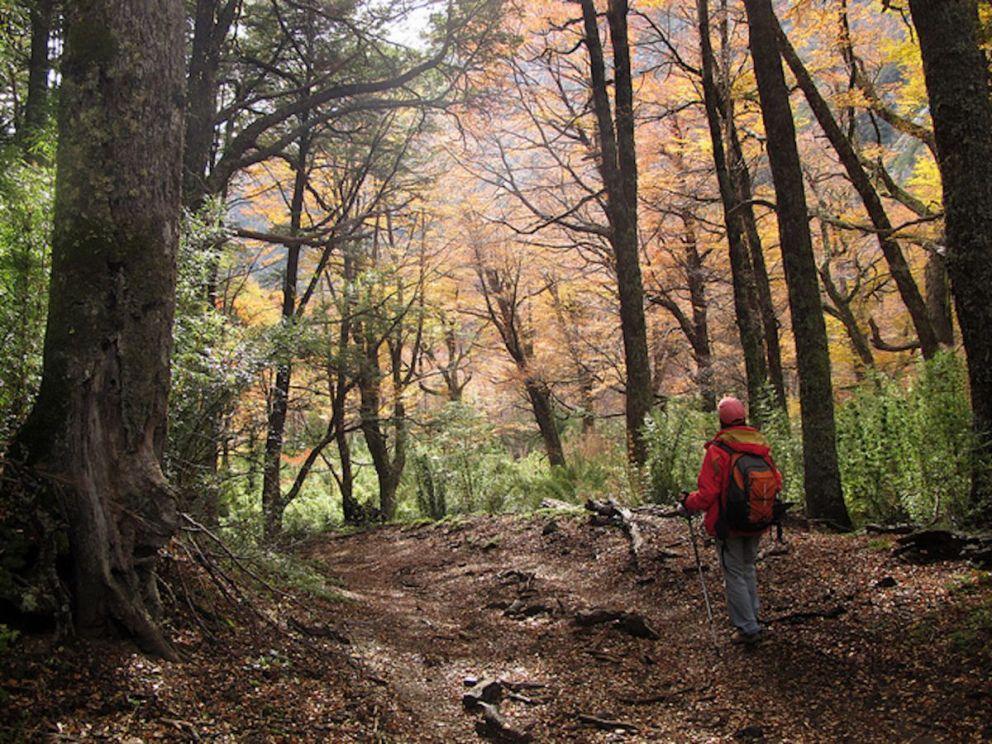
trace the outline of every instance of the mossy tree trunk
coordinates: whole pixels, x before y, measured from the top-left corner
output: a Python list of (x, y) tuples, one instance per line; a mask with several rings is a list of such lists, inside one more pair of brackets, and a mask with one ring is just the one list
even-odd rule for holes
[(46, 483), (67, 527), (70, 559), (65, 562), (75, 628), (81, 635), (106, 637), (124, 631), (148, 651), (168, 656), (173, 654), (155, 619), (158, 603), (153, 570), (157, 552), (175, 533), (176, 500), (159, 467), (166, 431), (179, 222), (183, 106), (184, 6), (180, 0), (79, 0), (66, 6), (68, 32), (62, 66), (53, 261), (41, 388), (34, 409), (16, 439), (10, 456)]
[(753, 60), (776, 196), (778, 227), (796, 347), (802, 420), (804, 475), (807, 513), (813, 518), (823, 520), (841, 528), (849, 528), (850, 521), (842, 494), (836, 446), (836, 431), (828, 341), (821, 303), (817, 271), (809, 227), (803, 177), (789, 95), (778, 50), (777, 23), (770, 0), (745, 0), (749, 29), (749, 43)]
[(910, 0), (910, 10), (919, 39), (942, 182), (947, 241), (946, 265), (967, 358), (974, 425), (980, 444), (980, 461), (973, 480), (974, 503), (982, 507), (985, 523), (992, 523), (992, 369), (992, 302), (989, 295), (992, 284), (992, 179), (989, 174), (989, 164), (992, 160), (992, 110), (988, 61), (979, 43), (978, 3), (974, 0)]

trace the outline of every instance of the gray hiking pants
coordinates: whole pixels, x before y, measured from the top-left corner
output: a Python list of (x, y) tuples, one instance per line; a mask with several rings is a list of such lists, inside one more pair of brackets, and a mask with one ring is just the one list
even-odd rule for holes
[(723, 541), (717, 540), (717, 546), (723, 572), (727, 604), (732, 624), (746, 634), (755, 634), (761, 629), (758, 622), (760, 603), (758, 599), (755, 564), (761, 535), (742, 537), (729, 537)]

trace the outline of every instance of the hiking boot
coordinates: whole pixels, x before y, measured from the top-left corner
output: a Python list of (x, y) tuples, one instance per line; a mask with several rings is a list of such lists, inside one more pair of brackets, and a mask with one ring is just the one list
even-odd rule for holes
[(742, 645), (748, 647), (752, 647), (757, 645), (761, 642), (763, 635), (761, 631), (751, 634), (746, 633), (739, 629), (736, 629), (731, 637), (731, 643), (737, 645)]

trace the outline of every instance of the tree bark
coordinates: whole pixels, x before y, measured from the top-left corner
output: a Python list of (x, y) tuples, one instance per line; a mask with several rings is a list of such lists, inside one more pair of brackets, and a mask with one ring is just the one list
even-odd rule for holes
[[(394, 439), (391, 452), (387, 434), (383, 429), (380, 414), (382, 403), (381, 387), (382, 373), (378, 360), (379, 344), (365, 338), (360, 340), (364, 353), (357, 380), (360, 396), (360, 425), (376, 472), (379, 488), (380, 503), (379, 508), (382, 519), (390, 521), (395, 515), (397, 505), (396, 494), (405, 465), (406, 453), (406, 417), (402, 399), (398, 396), (393, 406), (393, 417)], [(362, 324), (355, 324), (359, 334), (363, 333)]]
[(857, 153), (831, 111), (829, 105), (819, 92), (814, 81), (776, 19), (776, 26), (781, 53), (794, 75), (813, 113), (860, 197), (874, 229), (877, 233), (877, 239), (901, 298), (909, 313), (919, 340), (923, 356), (930, 359), (941, 347), (925, 302), (897, 240), (893, 236), (893, 228), (880, 197), (863, 166)]
[(760, 399), (768, 379), (768, 374), (757, 294), (751, 262), (744, 240), (741, 206), (737, 199), (727, 164), (720, 113), (720, 97), (714, 77), (715, 60), (711, 41), (708, 0), (697, 0), (697, 16), (701, 56), (701, 69), (704, 103), (724, 216), (729, 250), (736, 322), (744, 358), (749, 400), (752, 405)]
[(770, 0), (745, 0), (749, 29), (749, 44), (752, 55), (767, 140), (767, 148), (776, 194), (779, 233), (789, 297), (798, 368), (802, 419), (804, 475), (807, 511), (810, 517), (827, 521), (841, 528), (850, 528), (850, 521), (842, 494), (836, 446), (836, 433), (828, 342), (821, 304), (817, 272), (809, 228), (803, 178), (790, 102), (778, 48), (776, 21)]
[(615, 123), (611, 112), (603, 51), (595, 5), (592, 0), (581, 0), (584, 28), (584, 39), (589, 57), (593, 108), (596, 116), (600, 149), (600, 165), (607, 198), (606, 211), (611, 230), (610, 241), (614, 256), (618, 287), (626, 378), (625, 407), (629, 458), (637, 467), (646, 463), (647, 451), (643, 433), (644, 421), (652, 406), (653, 396), (638, 240), (637, 209), (637, 173), (630, 55), (627, 34), (627, 1), (609, 0), (607, 15), (614, 57)]
[(70, 560), (65, 563), (75, 626), (80, 635), (107, 637), (123, 629), (147, 651), (175, 657), (154, 617), (159, 606), (153, 569), (158, 550), (173, 536), (177, 521), (175, 497), (159, 466), (165, 440), (179, 229), (183, 99), (183, 4), (176, 0), (81, 0), (67, 5), (68, 29), (62, 67), (53, 261), (41, 389), (32, 412), (13, 445), (11, 456), (46, 480), (67, 525)]
[(937, 250), (936, 246), (931, 246), (929, 255), (925, 269), (924, 279), (927, 307), (940, 343), (949, 346), (954, 346), (954, 332), (951, 297), (945, 257)]
[(979, 21), (977, 0), (909, 1), (911, 14), (919, 38), (942, 184), (948, 249), (946, 263), (967, 358), (975, 432), (978, 438), (979, 459), (973, 478), (974, 505), (982, 510), (985, 523), (992, 522), (992, 329), (992, 304), (989, 300), (989, 288), (992, 284), (992, 183), (988, 170), (992, 157), (992, 102), (990, 98), (988, 61), (978, 42)]

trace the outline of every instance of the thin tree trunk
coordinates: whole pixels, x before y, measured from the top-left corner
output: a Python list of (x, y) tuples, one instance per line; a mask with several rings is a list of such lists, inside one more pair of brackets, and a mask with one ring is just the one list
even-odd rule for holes
[(776, 29), (777, 23), (770, 0), (744, 0), (749, 23), (750, 45), (767, 139), (768, 154), (775, 187), (779, 233), (789, 297), (798, 368), (802, 419), (804, 475), (807, 513), (813, 518), (825, 520), (841, 528), (851, 527), (842, 493), (836, 447), (836, 432), (829, 352), (808, 218), (803, 179), (788, 91), (779, 54)]
[(594, 381), (592, 373), (582, 357), (579, 326), (580, 321), (573, 309), (566, 306), (561, 297), (556, 279), (552, 276), (548, 278), (548, 289), (556, 319), (563, 336), (577, 378), (582, 408), (582, 434), (589, 434), (595, 428), (594, 397)]
[[(281, 460), (292, 375), (292, 363), (288, 356), (288, 350), (282, 350), (283, 358), (279, 360), (273, 385), (271, 389), (263, 472), (262, 500), (266, 537), (271, 540), (281, 533), (282, 516), (285, 506), (281, 485)], [(309, 132), (305, 130), (300, 138), (296, 163), (293, 194), (291, 199), (290, 236), (298, 235), (301, 228), (305, 193), (308, 178)], [(293, 324), (297, 313), (296, 296), (301, 245), (294, 244), (287, 246), (286, 268), (283, 280), (283, 299), (281, 311), (281, 321), (287, 328)]]
[(992, 284), (992, 182), (988, 171), (992, 156), (992, 102), (990, 98), (988, 61), (978, 42), (978, 3), (974, 0), (910, 0), (910, 9), (919, 39), (942, 180), (947, 240), (946, 263), (967, 358), (974, 426), (979, 442), (979, 460), (973, 480), (974, 505), (982, 510), (985, 523), (992, 523), (992, 348), (992, 304), (989, 300), (989, 288)]
[(49, 120), (49, 78), (51, 70), (49, 55), (49, 48), (54, 18), (54, 0), (35, 0), (30, 9), (31, 41), (28, 75), (28, 88), (21, 125), (17, 133), (18, 139), (27, 160), (34, 161), (37, 157), (35, 149), (38, 137), (44, 132)]
[(759, 307), (750, 258), (744, 240), (741, 206), (737, 199), (727, 164), (719, 107), (720, 97), (715, 81), (714, 72), (715, 62), (711, 39), (708, 0), (697, 0), (697, 16), (701, 55), (701, 68), (704, 103), (724, 216), (730, 259), (736, 321), (744, 358), (749, 400), (753, 404), (758, 401), (768, 380), (768, 374)]
[(216, 132), (218, 78), (223, 44), (235, 16), (241, 0), (196, 0), (193, 18), (193, 34), (187, 80), (186, 138), (183, 155), (183, 192), (184, 206), (196, 212), (209, 194), (207, 178)]
[(108, 637), (122, 630), (147, 650), (168, 657), (175, 656), (154, 617), (159, 605), (153, 568), (158, 550), (173, 536), (177, 522), (175, 495), (162, 474), (160, 460), (165, 442), (179, 226), (183, 72), (183, 4), (178, 0), (81, 0), (67, 5), (68, 28), (62, 69), (52, 274), (41, 389), (33, 411), (14, 442), (11, 455), (48, 482), (67, 526), (69, 557), (63, 564), (71, 590), (74, 625), (81, 635)]
[(738, 135), (730, 69), (732, 58), (727, 0), (721, 0), (719, 21), (721, 57), (721, 63), (718, 67), (718, 90), (722, 100), (721, 112), (724, 138), (728, 154), (728, 168), (736, 202), (735, 211), (739, 213), (750, 259), (764, 339), (768, 379), (771, 385), (775, 404), (784, 412), (787, 406), (786, 389), (781, 357), (780, 326), (776, 312), (762, 243), (752, 201), (754, 193), (750, 171)]
[(335, 436), (341, 471), (337, 480), (342, 499), (342, 507), (344, 522), (349, 525), (356, 525), (362, 523), (362, 512), (360, 506), (354, 496), (354, 477), (352, 465), (350, 444), (347, 434), (342, 427), (335, 431)]
[(897, 240), (893, 236), (893, 227), (878, 193), (871, 181), (851, 143), (843, 131), (796, 51), (775, 19), (781, 53), (797, 80), (814, 115), (832, 146), (860, 197), (874, 229), (883, 254), (888, 264), (890, 273), (913, 323), (924, 357), (931, 358), (939, 349), (940, 344), (925, 302)]
[(607, 197), (606, 211), (611, 230), (611, 240), (617, 277), (626, 378), (625, 405), (629, 458), (634, 465), (641, 466), (646, 462), (647, 451), (643, 433), (643, 424), (653, 402), (653, 396), (637, 229), (637, 173), (634, 135), (632, 83), (627, 28), (627, 3), (623, 0), (610, 0), (607, 13), (614, 56), (616, 125), (612, 117), (602, 44), (599, 34), (597, 11), (592, 0), (581, 0), (585, 42), (589, 56), (593, 105), (597, 121), (600, 150), (600, 165)]
[(787, 403), (784, 375), (781, 357), (781, 346), (779, 328), (763, 247), (752, 202), (754, 195), (750, 173), (744, 157), (733, 114), (732, 100), (725, 91), (727, 116), (723, 120), (730, 157), (729, 170), (736, 198), (735, 210), (739, 211), (751, 265), (764, 340), (768, 377), (777, 406), (784, 411)]
[(692, 311), (692, 330), (691, 344), (697, 369), (697, 381), (703, 401), (704, 409), (708, 411), (715, 411), (717, 402), (715, 389), (708, 319), (708, 302), (706, 292), (705, 271), (698, 249), (695, 216), (685, 211), (681, 216), (685, 230), (685, 247), (686, 275)]
[(859, 378), (863, 376), (862, 370), (875, 368), (875, 362), (871, 347), (867, 337), (861, 328), (851, 308), (851, 299), (837, 285), (830, 271), (829, 261), (823, 260), (819, 270), (824, 289), (830, 304), (825, 306), (825, 310), (842, 323), (848, 336), (852, 348), (860, 361), (861, 369), (857, 371)]
[(517, 294), (519, 277), (519, 266), (515, 273), (501, 271), (485, 265), (481, 253), (476, 252), (476, 271), (480, 289), (485, 300), (489, 319), (498, 332), (509, 355), (513, 361), (520, 375), (539, 429), (548, 459), (552, 466), (565, 466), (565, 461), (549, 386), (533, 369), (533, 345), (523, 337)]

